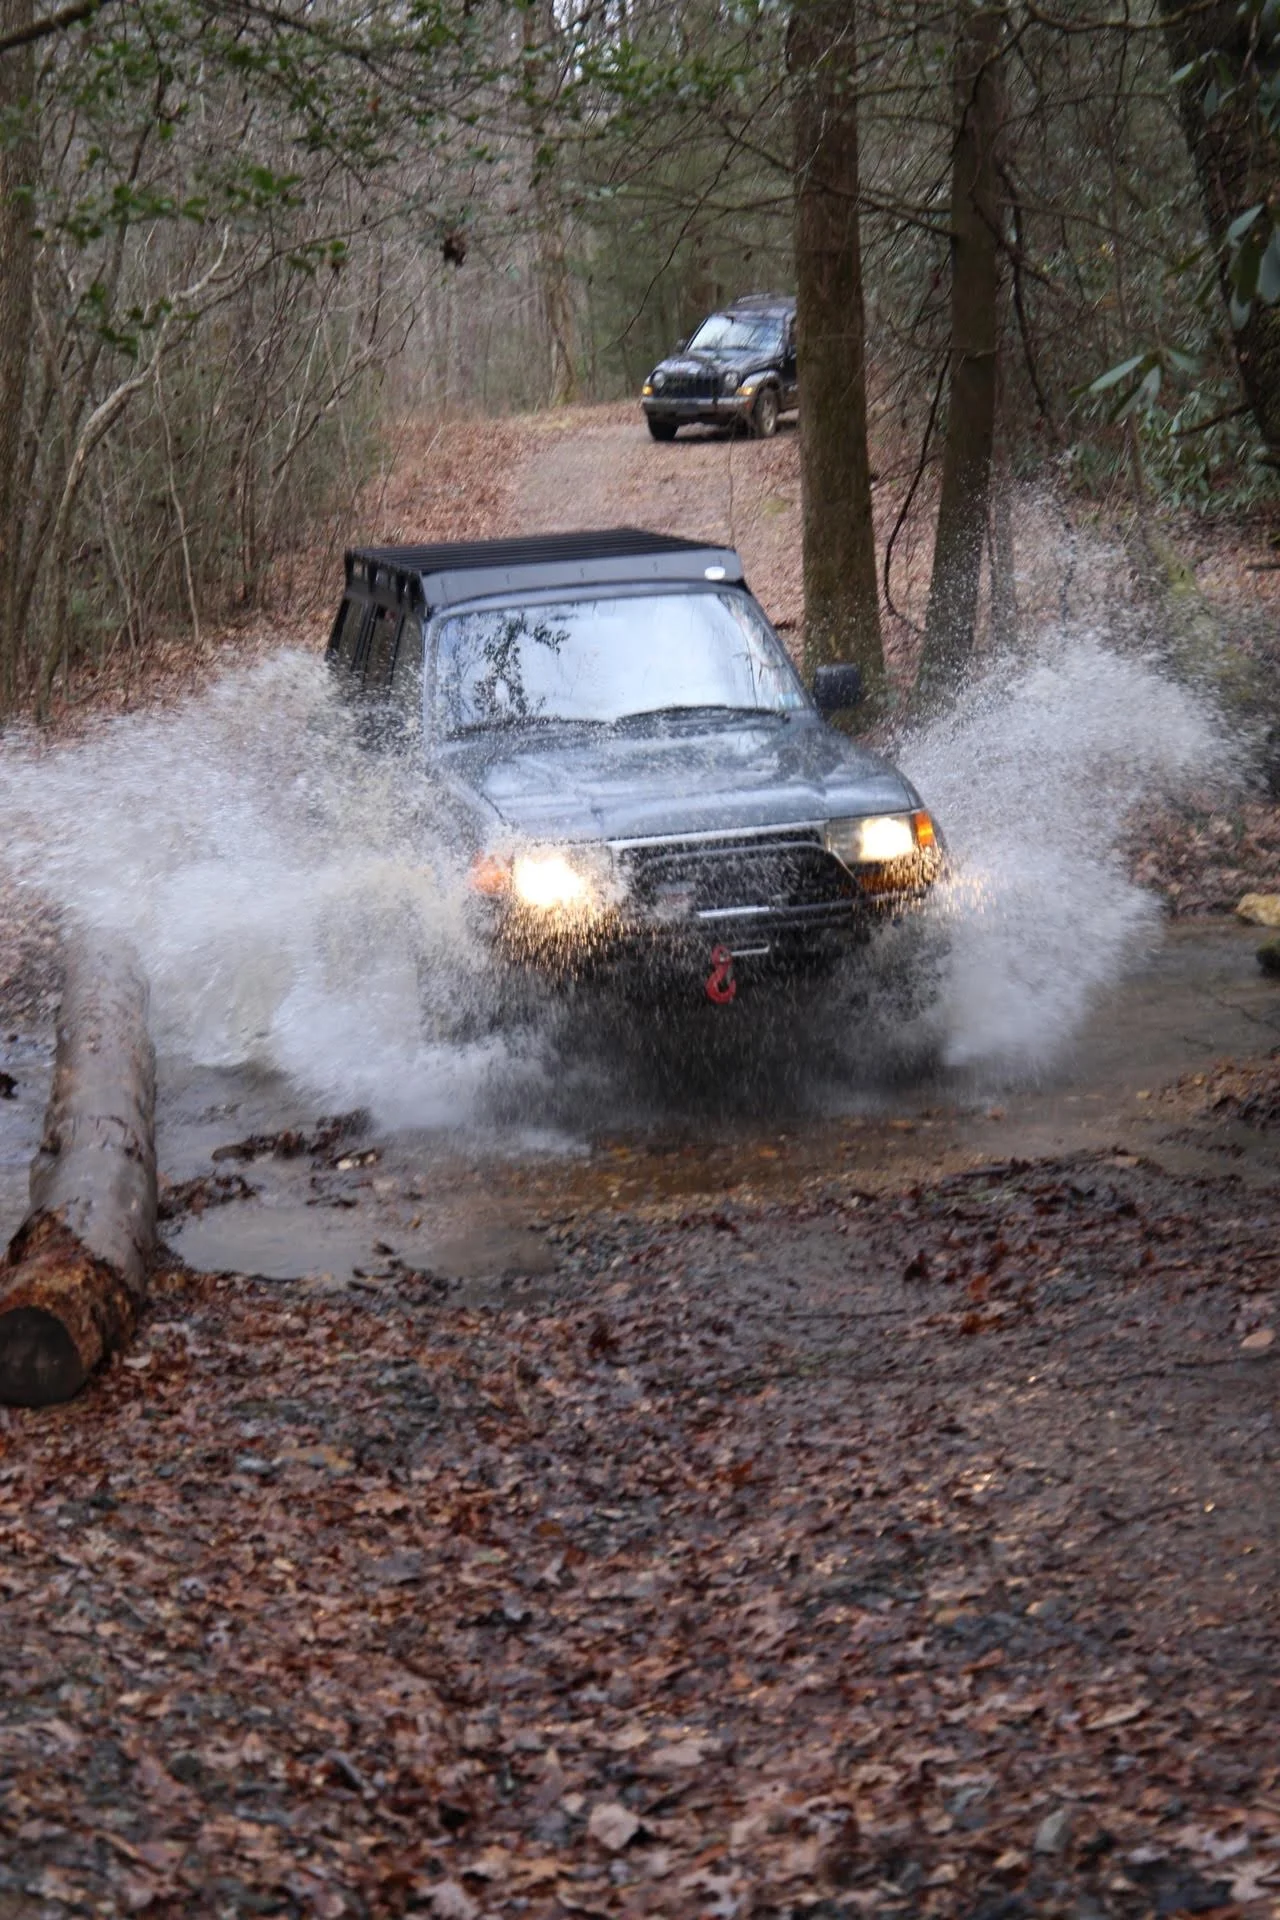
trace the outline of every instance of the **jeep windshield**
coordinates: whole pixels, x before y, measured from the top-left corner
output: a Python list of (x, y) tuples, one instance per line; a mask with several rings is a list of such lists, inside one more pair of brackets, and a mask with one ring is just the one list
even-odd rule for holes
[(490, 729), (568, 724), (662, 723), (688, 713), (710, 718), (742, 713), (782, 715), (807, 708), (807, 698), (779, 642), (746, 596), (733, 592), (697, 591), (475, 608), (440, 617), (435, 628), (435, 702), (439, 732), (448, 738)]
[(781, 347), (782, 332), (779, 320), (773, 315), (724, 313), (713, 315), (703, 322), (688, 343), (688, 350), (709, 352), (730, 351), (758, 351), (764, 353), (776, 353)]

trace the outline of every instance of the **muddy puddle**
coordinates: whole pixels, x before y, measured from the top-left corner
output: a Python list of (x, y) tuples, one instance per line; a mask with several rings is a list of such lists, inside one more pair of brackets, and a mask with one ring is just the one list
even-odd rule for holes
[[(1195, 1100), (1163, 1091), (1221, 1059), (1264, 1055), (1280, 1045), (1280, 989), (1256, 967), (1257, 931), (1229, 919), (1159, 924), (1124, 977), (1103, 992), (1053, 1066), (1035, 1074), (957, 1066), (927, 1077), (861, 1078), (799, 1098), (795, 1080), (741, 1076), (708, 1086), (706, 1063), (662, 1102), (609, 1058), (609, 1035), (577, 1038), (592, 1071), (576, 1088), (548, 1075), (505, 1117), (501, 1100), (460, 1113), (457, 1126), (391, 1128), (357, 1116), (336, 1139), (307, 1150), (323, 1117), (311, 1095), (277, 1072), (162, 1062), (157, 1144), (169, 1215), (161, 1228), (173, 1253), (194, 1268), (371, 1288), (410, 1273), (473, 1299), (523, 1297), (545, 1285), (553, 1269), (545, 1228), (563, 1215), (614, 1209), (661, 1218), (720, 1203), (783, 1200), (837, 1183), (869, 1191), (904, 1186), (986, 1163), (1103, 1150), (1144, 1157), (1179, 1175), (1232, 1174), (1253, 1185), (1277, 1178), (1277, 1142), (1265, 1131), (1195, 1114)], [(50, 1071), (49, 1042), (10, 1032), (0, 1049), (0, 1234), (7, 1238), (25, 1210), (28, 1161), (38, 1142)], [(751, 1054), (750, 1006), (742, 1007), (732, 1046)], [(285, 1136), (283, 1151), (251, 1144)]]
[(193, 1267), (372, 1286), (406, 1273), (426, 1275), (476, 1298), (525, 1293), (552, 1272), (545, 1229), (563, 1215), (610, 1208), (662, 1218), (715, 1203), (784, 1200), (836, 1182), (867, 1190), (903, 1186), (991, 1162), (1101, 1150), (1139, 1156), (1182, 1175), (1234, 1173), (1247, 1183), (1271, 1183), (1278, 1172), (1275, 1140), (1246, 1126), (1196, 1119), (1192, 1102), (1161, 1091), (1223, 1058), (1264, 1054), (1280, 1044), (1280, 992), (1255, 966), (1256, 933), (1230, 920), (1163, 926), (1127, 977), (1103, 995), (1052, 1070), (1030, 1081), (957, 1068), (927, 1079), (848, 1089), (844, 1103), (806, 1112), (758, 1085), (743, 1104), (708, 1112), (705, 1097), (571, 1135), (526, 1123), (482, 1137), (475, 1128), (389, 1131), (367, 1126), (319, 1152), (226, 1156), (226, 1146), (253, 1136), (314, 1127), (318, 1116), (280, 1077), (187, 1070), (169, 1081), (161, 1101), (160, 1154), (167, 1181), (243, 1182), (227, 1200), (217, 1188), (167, 1224), (168, 1244)]

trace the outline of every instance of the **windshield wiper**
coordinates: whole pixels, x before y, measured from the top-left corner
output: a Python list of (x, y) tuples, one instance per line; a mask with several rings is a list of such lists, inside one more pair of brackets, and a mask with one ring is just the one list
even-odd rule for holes
[(487, 732), (508, 731), (521, 728), (560, 726), (571, 727), (600, 727), (613, 724), (607, 720), (591, 717), (574, 717), (538, 714), (534, 715), (512, 715), (496, 716), (488, 720), (473, 722), (450, 730), (444, 738), (452, 740)]
[(629, 728), (635, 724), (684, 717), (715, 717), (790, 720), (790, 710), (712, 703), (706, 704), (674, 705), (631, 713), (612, 719), (550, 715), (504, 715), (454, 728), (444, 737), (454, 740), (489, 732), (503, 732), (523, 729), (556, 727), (575, 728)]
[(785, 709), (768, 708), (725, 704), (703, 704), (699, 705), (675, 705), (640, 711), (622, 716), (614, 724), (618, 727), (628, 727), (634, 723), (684, 716), (715, 716), (765, 718), (788, 720), (791, 714)]

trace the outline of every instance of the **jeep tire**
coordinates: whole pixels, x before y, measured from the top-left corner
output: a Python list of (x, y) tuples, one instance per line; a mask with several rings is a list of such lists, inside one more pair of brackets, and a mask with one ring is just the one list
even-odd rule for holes
[(664, 442), (669, 442), (674, 440), (677, 430), (677, 422), (667, 419), (658, 418), (648, 414), (647, 422), (650, 435), (655, 441)]
[(778, 389), (771, 384), (765, 384), (760, 391), (748, 419), (749, 432), (754, 437), (764, 439), (772, 438), (777, 430), (780, 409)]

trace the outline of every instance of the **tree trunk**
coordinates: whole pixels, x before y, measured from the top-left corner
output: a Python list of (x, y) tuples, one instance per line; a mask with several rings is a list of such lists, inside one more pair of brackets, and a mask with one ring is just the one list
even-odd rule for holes
[(147, 1028), (147, 988), (127, 952), (95, 943), (77, 945), (69, 955), (59, 1020), (54, 1080), (41, 1148), (31, 1170), (30, 1211), (0, 1264), (0, 1402), (36, 1406), (67, 1399), (80, 1389), (100, 1360), (131, 1336), (145, 1292), (155, 1233), (154, 1060)]
[(1016, 553), (1013, 524), (1014, 479), (1008, 453), (1012, 405), (1006, 382), (1002, 377), (997, 398), (996, 446), (992, 464), (989, 556), (991, 589), (990, 624), (992, 642), (995, 648), (1008, 652), (1016, 645), (1019, 627), (1016, 573)]
[[(1159, 0), (1169, 51), (1175, 71), (1207, 54), (1223, 54), (1238, 85), (1209, 119), (1202, 104), (1210, 73), (1191, 76), (1180, 88), (1179, 111), (1198, 182), (1210, 242), (1219, 253), (1219, 278), (1225, 302), (1230, 298), (1223, 244), (1228, 227), (1237, 216), (1256, 204), (1273, 202), (1280, 171), (1280, 153), (1256, 108), (1252, 39), (1253, 17), (1234, 0), (1190, 8), (1181, 0)], [(1233, 329), (1235, 352), (1245, 396), (1270, 454), (1280, 461), (1280, 308), (1255, 299), (1244, 327)]]
[[(29, 45), (0, 56), (0, 716), (11, 710), (19, 694), (20, 636), (15, 616), (15, 589), (19, 552), (22, 500), (13, 482), (20, 463), (27, 368), (32, 327), (35, 245), (30, 197), (35, 175), (35, 142), (30, 106), (34, 84), (34, 50)], [(30, 26), (34, 17), (33, 0), (0, 0), (0, 35)]]
[(829, 662), (855, 662), (861, 670), (870, 717), (883, 710), (887, 694), (880, 626), (867, 435), (865, 332), (859, 228), (859, 173), (856, 74), (856, 8), (853, 0), (814, 0), (793, 7), (788, 34), (788, 64), (792, 75), (795, 159), (794, 223), (797, 291), (806, 674)]
[(535, 213), (535, 240), (542, 311), (549, 350), (549, 399), (552, 407), (574, 402), (578, 393), (573, 285), (569, 267), (565, 220), (555, 181), (556, 156), (548, 136), (548, 122), (554, 103), (558, 27), (553, 0), (540, 0), (525, 11), (523, 89), (532, 147), (531, 188)]
[(951, 196), (951, 326), (948, 415), (932, 576), (916, 701), (925, 709), (936, 707), (953, 693), (972, 654), (990, 489), (997, 397), (998, 238), (1000, 214), (995, 158), (1002, 110), (997, 58), (1003, 17), (997, 9), (958, 8), (954, 70), (955, 114)]

